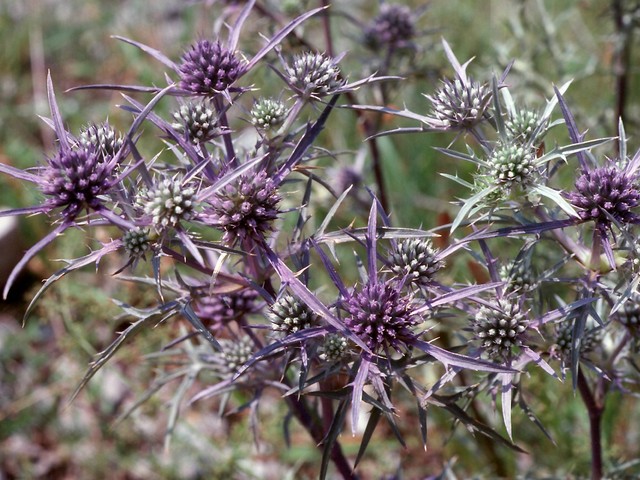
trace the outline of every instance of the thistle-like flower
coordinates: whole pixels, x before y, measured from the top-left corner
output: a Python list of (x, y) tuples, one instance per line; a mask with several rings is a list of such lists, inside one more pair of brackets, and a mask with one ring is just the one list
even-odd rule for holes
[(182, 180), (176, 176), (172, 178), (165, 177), (161, 178), (159, 182), (150, 189), (141, 193), (138, 201), (143, 207), (145, 214), (151, 217), (151, 221), (156, 231), (160, 232), (172, 227), (176, 227), (182, 221), (189, 221), (195, 216), (196, 212), (195, 208), (196, 204), (194, 198), (196, 191), (195, 187), (188, 185), (183, 185)]
[(510, 189), (517, 185), (524, 189), (530, 185), (536, 183), (535, 166), (536, 157), (534, 150), (527, 146), (514, 143), (508, 144), (500, 144), (493, 152), (488, 160), (489, 170), (489, 175), (494, 181), (508, 189)]
[(228, 50), (219, 40), (214, 42), (204, 39), (193, 44), (182, 56), (182, 63), (179, 67), (181, 88), (196, 95), (213, 96), (229, 88), (243, 72), (243, 63), (238, 57), (236, 52)]
[(469, 78), (457, 76), (452, 80), (448, 79), (442, 80), (442, 86), (432, 95), (424, 95), (431, 101), (433, 109), (432, 114), (443, 128), (458, 129), (468, 129), (482, 121), (484, 113), (489, 104), (491, 97), (491, 90), (487, 84), (481, 84)]
[(540, 120), (540, 115), (534, 110), (523, 109), (517, 111), (505, 121), (505, 126), (510, 137), (517, 139), (523, 144), (528, 142), (538, 127)]
[(640, 191), (637, 184), (637, 175), (630, 173), (614, 164), (611, 164), (593, 169), (583, 168), (582, 172), (575, 184), (575, 191), (567, 194), (568, 199), (576, 208), (581, 219), (585, 221), (593, 220), (598, 230), (605, 236), (611, 228), (612, 218), (623, 225), (640, 223), (640, 216), (630, 210), (640, 205)]
[(389, 256), (388, 261), (391, 271), (401, 277), (407, 276), (407, 281), (422, 285), (427, 285), (433, 282), (436, 273), (445, 266), (444, 262), (437, 259), (438, 250), (433, 247), (431, 240), (419, 239), (410, 239), (398, 243), (393, 250), (389, 252)]
[[(124, 229), (132, 228), (133, 224), (116, 212), (112, 211), (113, 205), (110, 193), (119, 179), (116, 173), (118, 166), (112, 157), (107, 159), (100, 150), (93, 145), (85, 146), (80, 141), (72, 142), (72, 136), (63, 128), (63, 121), (57, 105), (51, 77), (47, 76), (47, 95), (51, 112), (52, 122), (59, 148), (55, 155), (46, 159), (46, 164), (30, 169), (22, 170), (0, 162), (0, 172), (37, 186), (45, 197), (39, 205), (0, 211), (0, 216), (44, 213), (48, 215), (61, 208), (60, 219), (55, 228), (26, 252), (7, 278), (2, 296), (6, 298), (11, 287), (20, 272), (35, 255), (67, 229), (74, 226), (76, 218), (86, 209), (88, 214), (101, 218)], [(101, 252), (108, 251), (103, 248)]]
[(251, 121), (253, 125), (260, 129), (266, 130), (275, 128), (281, 125), (286, 117), (287, 109), (283, 102), (270, 98), (261, 98), (256, 101), (250, 113), (251, 117)]
[(254, 350), (254, 344), (248, 336), (243, 336), (237, 339), (225, 339), (219, 340), (220, 345), (222, 348), (222, 352), (220, 352), (224, 365), (228, 373), (234, 373), (251, 358)]
[(48, 164), (42, 172), (41, 190), (48, 197), (46, 203), (50, 208), (64, 207), (62, 214), (66, 220), (73, 220), (84, 208), (96, 210), (100, 209), (103, 201), (103, 197), (112, 187), (114, 169), (115, 165), (108, 162), (103, 162), (101, 154), (93, 147), (86, 148), (82, 147), (70, 149), (60, 149), (54, 157), (48, 160)]
[(346, 165), (344, 166), (340, 166), (330, 169), (330, 173), (329, 177), (333, 179), (332, 186), (339, 195), (351, 187), (355, 189), (361, 188), (364, 182), (363, 174), (355, 168)]
[(295, 56), (291, 65), (285, 65), (285, 72), (289, 85), (293, 87), (299, 95), (306, 99), (313, 98), (319, 98), (330, 94), (337, 90), (345, 84), (345, 80), (341, 76), (340, 71), (336, 60), (322, 53), (306, 52), (305, 53)]
[(206, 295), (197, 298), (196, 302), (194, 302), (194, 309), (197, 314), (207, 325), (211, 330), (220, 330), (228, 326), (231, 322), (240, 320), (247, 315), (257, 312), (260, 308), (260, 304), (258, 301), (258, 294), (253, 290), (244, 288), (236, 292), (226, 294)]
[(399, 350), (416, 337), (410, 329), (419, 323), (420, 319), (414, 314), (411, 306), (412, 297), (403, 293), (400, 284), (395, 281), (385, 281), (374, 283), (368, 283), (357, 290), (342, 304), (348, 315), (345, 320), (345, 324), (373, 351), (385, 350), (389, 347)]
[(640, 295), (634, 294), (622, 304), (620, 309), (613, 315), (613, 318), (622, 324), (629, 332), (635, 336), (640, 335)]
[(205, 102), (188, 102), (174, 112), (173, 116), (176, 122), (172, 125), (174, 129), (184, 133), (195, 144), (205, 142), (213, 138), (220, 133), (216, 123), (216, 115), (214, 110)]
[(141, 258), (150, 248), (149, 230), (137, 227), (136, 228), (128, 231), (123, 235), (122, 240), (125, 250), (131, 258)]
[(268, 316), (275, 330), (281, 331), (288, 335), (310, 327), (317, 321), (317, 316), (303, 303), (298, 299), (286, 293), (278, 299), (270, 308)]
[(537, 284), (530, 265), (528, 267), (523, 261), (516, 264), (512, 263), (506, 265), (502, 265), (499, 272), (500, 279), (507, 283), (507, 289), (510, 291), (527, 291), (533, 289)]
[(522, 346), (528, 325), (528, 321), (519, 304), (505, 299), (499, 299), (493, 309), (485, 306), (480, 308), (473, 320), (472, 328), (476, 339), (479, 343), (481, 348), (485, 351), (490, 359), (498, 361), (509, 361), (514, 355), (513, 349)]
[(248, 239), (259, 240), (263, 238), (264, 234), (272, 229), (271, 224), (279, 215), (278, 204), (281, 198), (278, 194), (275, 182), (263, 170), (254, 175), (241, 177), (234, 183), (228, 184), (214, 195), (210, 200), (211, 208), (207, 213), (211, 216), (213, 223), (224, 231), (224, 240), (229, 243), (233, 243), (237, 240), (243, 240)]
[(326, 336), (323, 343), (319, 349), (319, 358), (324, 361), (329, 362), (336, 362), (341, 360), (347, 356), (348, 352), (348, 342), (347, 338), (340, 334), (333, 333)]
[(396, 48), (401, 47), (409, 43), (415, 36), (415, 28), (413, 14), (410, 8), (405, 5), (387, 4), (383, 4), (380, 9), (379, 13), (365, 30), (364, 41), (369, 48), (376, 50), (387, 47), (392, 48)]
[[(560, 354), (564, 359), (568, 359), (571, 355), (573, 331), (573, 324), (566, 322), (557, 328), (556, 335), (556, 344)], [(588, 328), (583, 334), (580, 339), (579, 351), (581, 356), (586, 355), (594, 351), (600, 343), (602, 339), (602, 328)]]
[(82, 130), (78, 139), (81, 146), (87, 149), (92, 148), (100, 153), (104, 162), (116, 155), (118, 151), (122, 148), (124, 141), (123, 137), (119, 134), (110, 126), (108, 122), (99, 125), (95, 124), (90, 124)]

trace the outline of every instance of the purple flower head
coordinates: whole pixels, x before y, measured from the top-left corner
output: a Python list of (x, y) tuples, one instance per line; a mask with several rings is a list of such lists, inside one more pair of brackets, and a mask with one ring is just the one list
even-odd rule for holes
[(352, 166), (345, 165), (331, 170), (333, 180), (332, 183), (337, 193), (341, 193), (345, 191), (350, 187), (353, 187), (354, 189), (361, 188), (364, 182), (362, 173)]
[[(0, 172), (36, 185), (45, 197), (40, 205), (1, 211), (0, 216), (44, 213), (51, 214), (53, 210), (61, 209), (61, 220), (53, 230), (29, 249), (11, 272), (5, 284), (3, 295), (5, 299), (13, 283), (28, 261), (67, 229), (75, 226), (75, 219), (86, 209), (88, 213), (126, 229), (133, 228), (133, 224), (118, 214), (113, 212), (110, 195), (112, 189), (119, 179), (117, 177), (118, 163), (115, 158), (107, 156), (106, 148), (117, 148), (123, 144), (108, 132), (109, 128), (97, 127), (89, 127), (84, 135), (77, 139), (65, 130), (56, 100), (52, 80), (49, 74), (47, 78), (47, 93), (51, 115), (51, 123), (55, 131), (59, 148), (54, 156), (46, 159), (46, 164), (37, 167), (32, 171), (18, 169), (0, 162)], [(107, 252), (106, 247), (99, 252)]]
[(276, 184), (263, 170), (254, 175), (240, 177), (236, 182), (226, 185), (210, 199), (211, 208), (207, 213), (212, 216), (212, 221), (225, 232), (224, 237), (225, 242), (233, 243), (237, 240), (243, 241), (246, 239), (261, 240), (265, 233), (272, 230), (271, 224), (277, 217), (280, 212), (278, 205), (281, 198), (278, 194)]
[(640, 192), (637, 185), (637, 176), (629, 173), (610, 162), (609, 165), (592, 169), (583, 168), (582, 172), (575, 184), (575, 191), (567, 194), (568, 199), (576, 208), (581, 219), (585, 221), (591, 220), (595, 221), (596, 227), (604, 237), (611, 228), (612, 218), (621, 224), (635, 224), (640, 223), (640, 216), (630, 210), (640, 205)]
[(522, 346), (529, 323), (526, 316), (521, 310), (520, 305), (516, 302), (503, 299), (499, 299), (494, 307), (481, 307), (474, 318), (472, 327), (476, 339), (489, 358), (498, 361), (508, 361), (513, 358), (514, 353), (513, 349)]
[(244, 66), (234, 51), (229, 50), (218, 41), (213, 42), (203, 39), (193, 44), (182, 56), (182, 64), (178, 67), (181, 76), (180, 87), (185, 90), (197, 95), (213, 96), (229, 88), (243, 72)]
[(400, 47), (405, 45), (411, 41), (415, 35), (414, 15), (409, 7), (405, 5), (383, 4), (378, 15), (372, 21), (365, 31), (364, 41), (367, 46), (374, 50), (387, 47), (394, 48)]
[(50, 208), (64, 208), (62, 215), (67, 220), (73, 220), (84, 208), (96, 210), (100, 209), (103, 201), (102, 195), (106, 194), (112, 187), (114, 168), (115, 164), (101, 161), (103, 157), (94, 147), (82, 148), (60, 149), (53, 158), (48, 159), (48, 164), (42, 171), (42, 181), (40, 185), (42, 192), (47, 196), (46, 205)]
[(369, 282), (344, 301), (343, 308), (349, 313), (344, 323), (373, 351), (386, 350), (389, 346), (399, 351), (404, 346), (416, 337), (410, 328), (419, 323), (420, 319), (413, 314), (412, 301), (412, 296), (403, 294), (400, 284), (396, 281)]
[(208, 327), (214, 330), (221, 330), (228, 326), (231, 322), (240, 320), (246, 315), (257, 312), (260, 308), (260, 302), (258, 302), (258, 295), (254, 290), (244, 288), (238, 291), (226, 294), (220, 294), (206, 295), (198, 298), (194, 305), (194, 309), (198, 316), (206, 323)]

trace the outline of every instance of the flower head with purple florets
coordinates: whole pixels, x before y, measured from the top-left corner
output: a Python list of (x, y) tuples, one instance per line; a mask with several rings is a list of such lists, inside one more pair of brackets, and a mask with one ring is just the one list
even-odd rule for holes
[(415, 14), (407, 5), (391, 4), (383, 4), (380, 8), (380, 12), (365, 29), (364, 38), (365, 45), (374, 50), (385, 48), (396, 48), (404, 46), (410, 43), (416, 35), (415, 22)]
[[(399, 355), (409, 362), (414, 351), (429, 355), (449, 368), (467, 369), (503, 373), (515, 372), (510, 367), (483, 360), (476, 353), (473, 357), (450, 352), (423, 339), (427, 329), (423, 327), (433, 309), (446, 305), (451, 305), (485, 290), (493, 288), (493, 284), (475, 285), (444, 293), (436, 292), (428, 302), (409, 289), (403, 288), (408, 276), (387, 276), (379, 267), (377, 213), (378, 204), (374, 200), (369, 216), (366, 231), (345, 233), (366, 250), (366, 268), (362, 269), (362, 281), (353, 288), (347, 287), (330, 259), (314, 239), (310, 241), (338, 291), (338, 299), (328, 307), (306, 287), (275, 252), (265, 245), (265, 256), (288, 289), (319, 317), (321, 326), (301, 329), (291, 333), (274, 346), (270, 346), (257, 353), (255, 358), (266, 357), (276, 350), (295, 345), (307, 351), (321, 352), (323, 363), (332, 368), (332, 362), (326, 362), (327, 357), (333, 360), (344, 355), (344, 348), (334, 344), (330, 349), (332, 353), (328, 357), (326, 347), (310, 347), (317, 338), (324, 337), (334, 340), (340, 336), (342, 345), (349, 345), (349, 358), (357, 355), (358, 359), (348, 374), (351, 388), (352, 425), (356, 425), (364, 386), (370, 384), (377, 399), (393, 409), (387, 394), (398, 372), (393, 366), (394, 359)], [(386, 228), (390, 228), (386, 215), (381, 214)], [(448, 381), (445, 377), (442, 384)]]
[(212, 224), (224, 231), (224, 240), (229, 244), (248, 239), (259, 241), (272, 229), (272, 223), (277, 217), (280, 212), (278, 205), (281, 199), (275, 181), (267, 175), (266, 171), (262, 170), (256, 174), (240, 177), (237, 181), (227, 184), (210, 199), (210, 208), (206, 213), (211, 219)]
[(398, 281), (385, 281), (376, 283), (369, 283), (356, 290), (343, 304), (344, 309), (348, 312), (345, 322), (348, 327), (365, 342), (372, 351), (386, 350), (391, 347), (399, 351), (415, 337), (411, 329), (419, 323), (421, 319), (413, 313), (410, 296), (404, 295)]
[(214, 42), (205, 39), (195, 42), (183, 55), (179, 70), (181, 75), (180, 88), (197, 95), (212, 96), (228, 89), (243, 73), (244, 65), (237, 53), (227, 48), (219, 41)]
[(576, 208), (581, 219), (585, 221), (592, 220), (604, 237), (611, 228), (613, 221), (622, 225), (640, 223), (640, 216), (631, 210), (640, 205), (640, 191), (638, 187), (637, 173), (632, 173), (610, 161), (609, 165), (589, 169), (584, 167), (575, 184), (575, 191), (567, 193), (568, 199)]
[(48, 159), (48, 164), (42, 171), (43, 182), (40, 189), (47, 197), (44, 204), (52, 209), (62, 208), (62, 217), (68, 220), (72, 220), (80, 214), (83, 209), (98, 210), (103, 202), (101, 196), (107, 193), (113, 185), (113, 176), (115, 164), (102, 162), (102, 157), (97, 149), (90, 147), (82, 147), (68, 150), (64, 149), (59, 150), (53, 157)]
[[(603, 251), (611, 268), (615, 266), (613, 251), (615, 240), (613, 226), (623, 229), (627, 226), (640, 223), (640, 216), (631, 210), (640, 206), (640, 190), (639, 186), (640, 170), (640, 150), (631, 158), (626, 157), (627, 141), (622, 120), (619, 124), (618, 150), (619, 154), (617, 160), (608, 160), (604, 166), (597, 165), (593, 156), (581, 151), (576, 154), (580, 167), (581, 173), (575, 184), (575, 190), (566, 194), (567, 198), (576, 209), (580, 220), (584, 222), (593, 221), (595, 225), (594, 235), (593, 252)], [(556, 95), (564, 116), (571, 140), (575, 143), (584, 141), (584, 134), (580, 133), (576, 125), (575, 120), (559, 90), (556, 88)]]
[(134, 227), (131, 223), (110, 209), (113, 202), (110, 196), (112, 189), (125, 177), (126, 173), (119, 174), (118, 167), (126, 155), (121, 142), (117, 146), (118, 151), (112, 150), (113, 155), (105, 155), (101, 145), (91, 143), (91, 139), (84, 142), (66, 131), (57, 105), (50, 75), (47, 79), (48, 98), (52, 116), (51, 120), (59, 145), (57, 152), (46, 160), (46, 164), (29, 171), (20, 169), (0, 163), (0, 172), (36, 185), (45, 196), (44, 201), (39, 205), (23, 208), (1, 211), (0, 216), (43, 213), (50, 214), (59, 211), (59, 222), (52, 231), (27, 251), (21, 260), (14, 268), (6, 282), (3, 294), (5, 298), (18, 275), (30, 259), (67, 229), (76, 225), (77, 218), (85, 211), (90, 215), (102, 217), (111, 223), (126, 229)]

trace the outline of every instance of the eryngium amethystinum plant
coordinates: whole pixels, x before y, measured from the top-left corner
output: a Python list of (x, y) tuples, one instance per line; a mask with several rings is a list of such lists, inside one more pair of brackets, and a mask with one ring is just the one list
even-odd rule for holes
[[(490, 443), (479, 442), (495, 456), (496, 445), (523, 453), (511, 423), (513, 414), (530, 420), (550, 438), (554, 435), (535, 417), (531, 385), (541, 373), (555, 383), (570, 378), (589, 412), (594, 479), (604, 475), (601, 430), (607, 393), (637, 393), (638, 294), (640, 253), (637, 247), (640, 152), (629, 156), (623, 121), (617, 125), (617, 138), (585, 138), (564, 96), (571, 82), (552, 88), (534, 109), (518, 100), (522, 93), (509, 86), (510, 63), (496, 77), (479, 70), (470, 76), (471, 60), (461, 63), (445, 40), (441, 48), (452, 69), (422, 93), (432, 105), (414, 107), (428, 115), (389, 108), (386, 100), (401, 78), (362, 75), (348, 54), (316, 49), (301, 27), (324, 21), (324, 34), (331, 35), (326, 7), (304, 13), (269, 34), (259, 31), (263, 47), (242, 40), (249, 18), (266, 14), (255, 0), (235, 8), (229, 30), (186, 46), (177, 61), (135, 40), (116, 37), (148, 53), (168, 70), (153, 86), (100, 84), (78, 88), (122, 90), (132, 122), (121, 134), (109, 123), (91, 123), (76, 135), (65, 128), (50, 76), (46, 82), (51, 117), (45, 120), (57, 135), (56, 150), (33, 169), (22, 170), (0, 163), (0, 172), (37, 186), (43, 196), (38, 206), (2, 211), (1, 215), (46, 214), (54, 228), (25, 253), (5, 284), (4, 298), (29, 260), (68, 229), (108, 228), (111, 238), (49, 277), (25, 313), (58, 278), (111, 254), (125, 265), (115, 275), (153, 289), (158, 303), (149, 309), (119, 303), (131, 323), (92, 363), (74, 396), (115, 353), (136, 334), (164, 327), (177, 337), (158, 357), (173, 357), (144, 398), (177, 377), (183, 382), (171, 401), (173, 413), (194, 401), (218, 404), (221, 412), (249, 410), (252, 425), (259, 426), (258, 405), (278, 399), (307, 432), (323, 454), (316, 474), (354, 479), (382, 419), (403, 446), (409, 434), (428, 446), (427, 412), (437, 409), (448, 412), (452, 427), (461, 424)], [(445, 135), (450, 145), (436, 152), (473, 166), (460, 174), (442, 173), (444, 179), (469, 191), (468, 199), (458, 200), (454, 219), (426, 229), (395, 225), (380, 165), (379, 135)], [(368, 47), (388, 55), (418, 42), (415, 12), (405, 5), (383, 4), (376, 17), (360, 26)], [(329, 138), (342, 128), (334, 113), (338, 107), (363, 126), (370, 157), (337, 150)], [(343, 450), (341, 432), (358, 435), (359, 449), (354, 460)], [(503, 426), (491, 421), (480, 406), (486, 400), (501, 411)], [(414, 124), (375, 132), (394, 116)], [(414, 406), (419, 426), (405, 423), (408, 398)], [(365, 162), (370, 160), (376, 184), (361, 188), (367, 180)], [(336, 178), (337, 171), (355, 172), (358, 182)], [(190, 367), (172, 370), (173, 363)]]

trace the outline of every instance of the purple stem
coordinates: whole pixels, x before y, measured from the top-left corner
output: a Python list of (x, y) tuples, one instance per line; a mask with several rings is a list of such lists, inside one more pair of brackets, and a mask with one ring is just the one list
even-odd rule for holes
[[(329, 14), (328, 10), (325, 10), (322, 14), (323, 27), (326, 45), (326, 52), (328, 56), (333, 57), (334, 55), (333, 50), (333, 46), (331, 30)], [(330, 6), (330, 2), (326, 0), (322, 0), (321, 5), (326, 8)]]
[[(320, 446), (325, 436), (323, 427), (318, 420), (313, 418), (302, 398), (292, 395), (286, 397), (292, 412), (296, 417), (300, 423), (308, 432), (315, 442)], [(357, 480), (357, 478), (344, 454), (338, 441), (336, 441), (332, 449), (331, 458), (338, 471), (343, 479)]]
[[(358, 115), (362, 121), (362, 125), (365, 132), (365, 136), (369, 138), (368, 143), (373, 163), (373, 168), (376, 184), (378, 188), (378, 199), (385, 212), (389, 211), (388, 196), (386, 190), (378, 145), (375, 139), (371, 138), (378, 132), (382, 115), (379, 114), (375, 115), (375, 120), (372, 120), (362, 113), (356, 110), (356, 115)], [(322, 16), (324, 33), (327, 51), (328, 56), (333, 57), (333, 47), (331, 29), (329, 15), (328, 11), (325, 11)], [(357, 104), (353, 92), (346, 92), (346, 96), (352, 104)], [(326, 0), (321, 0), (322, 6), (329, 6), (330, 2)]]
[(228, 168), (233, 168), (237, 167), (237, 160), (230, 132), (229, 123), (226, 114), (226, 110), (222, 101), (221, 95), (216, 95), (214, 98), (214, 103), (218, 116), (218, 126), (225, 132), (222, 136), (226, 151), (226, 161), (225, 163)]
[(597, 400), (592, 392), (584, 375), (581, 369), (578, 372), (577, 386), (581, 397), (587, 409), (590, 426), (590, 439), (592, 458), (591, 463), (592, 471), (591, 480), (601, 480), (603, 476), (602, 445), (601, 436), (601, 423), (604, 410), (604, 404)]
[(628, 19), (629, 15), (624, 11), (623, 4), (626, 3), (622, 0), (613, 0), (612, 5), (616, 32), (621, 44), (618, 46), (614, 63), (615, 86), (616, 98), (616, 115), (614, 119), (615, 125), (614, 131), (617, 132), (618, 120), (620, 119), (625, 123), (628, 87), (629, 65), (631, 57), (632, 37), (633, 28)]

